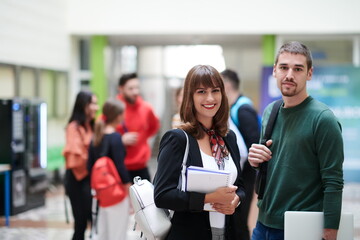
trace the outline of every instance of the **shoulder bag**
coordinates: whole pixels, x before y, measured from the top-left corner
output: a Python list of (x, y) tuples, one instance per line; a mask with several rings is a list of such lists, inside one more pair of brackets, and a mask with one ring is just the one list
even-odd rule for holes
[[(141, 231), (145, 236), (147, 240), (160, 240), (165, 239), (171, 227), (171, 215), (169, 210), (165, 209), (157, 208), (154, 202), (154, 185), (147, 180), (143, 180), (139, 177), (134, 177), (134, 184), (130, 188), (130, 199), (135, 212), (135, 222)], [(185, 181), (186, 163), (188, 155), (189, 149), (189, 140), (187, 135), (185, 131), (186, 141), (187, 141), (184, 155), (183, 160), (181, 173), (179, 179), (179, 183), (178, 187), (181, 191), (185, 191)]]

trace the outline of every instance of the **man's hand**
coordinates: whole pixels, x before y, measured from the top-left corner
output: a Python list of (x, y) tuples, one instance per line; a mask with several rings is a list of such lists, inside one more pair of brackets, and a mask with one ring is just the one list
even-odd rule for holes
[(323, 231), (323, 235), (322, 239), (325, 240), (336, 240), (337, 238), (337, 234), (338, 230), (336, 229), (324, 229)]
[(138, 140), (138, 133), (136, 132), (127, 132), (122, 135), (122, 141), (125, 146), (131, 146), (136, 144)]
[(271, 158), (271, 154), (272, 154), (268, 147), (272, 144), (272, 140), (268, 140), (266, 143), (266, 146), (261, 144), (252, 144), (249, 150), (248, 159), (249, 162), (251, 166), (256, 167), (257, 167), (262, 163), (265, 161), (269, 161)]

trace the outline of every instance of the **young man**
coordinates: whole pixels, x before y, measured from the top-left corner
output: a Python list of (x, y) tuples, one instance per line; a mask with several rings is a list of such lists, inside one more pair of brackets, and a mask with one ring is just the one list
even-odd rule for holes
[[(341, 125), (328, 107), (308, 95), (306, 87), (307, 81), (311, 80), (313, 71), (311, 54), (307, 47), (298, 42), (291, 42), (283, 45), (278, 52), (272, 73), (277, 80), (277, 85), (281, 92), (284, 103), (280, 109), (273, 130), (271, 140), (266, 141), (266, 145), (253, 144), (249, 151), (248, 161), (255, 168), (265, 161), (268, 161), (267, 180), (263, 199), (258, 201), (259, 213), (257, 225), (253, 232), (252, 240), (279, 239), (284, 239), (284, 211), (324, 211), (324, 221), (323, 240), (335, 240), (340, 219), (342, 199), (343, 179), (342, 163), (344, 158)], [(273, 104), (272, 102), (265, 110), (263, 116), (263, 126), (266, 126)]]
[[(248, 217), (254, 191), (255, 173), (256, 173), (247, 160), (247, 149), (249, 149), (253, 143), (259, 143), (260, 129), (258, 122), (258, 116), (256, 111), (253, 106), (252, 101), (241, 93), (239, 89), (240, 85), (240, 80), (236, 72), (226, 68), (221, 74), (224, 81), (225, 88), (231, 109), (231, 120), (235, 125), (237, 129), (233, 129), (234, 132), (239, 131), (242, 136), (237, 136), (238, 140), (242, 138), (246, 145), (245, 152), (241, 151), (239, 142), (238, 144), (240, 151), (242, 162), (241, 160), (242, 174), (245, 188), (246, 198), (241, 204), (239, 214), (235, 216), (239, 219), (238, 230), (239, 240), (249, 240), (250, 236), (248, 224)], [(230, 127), (231, 129), (232, 124), (231, 122)]]
[(151, 149), (148, 143), (148, 139), (156, 134), (160, 126), (159, 120), (153, 111), (152, 107), (140, 97), (140, 83), (136, 73), (131, 73), (122, 75), (119, 80), (119, 93), (117, 97), (119, 100), (124, 102), (126, 106), (124, 118), (124, 123), (118, 126), (117, 130), (122, 136), (122, 140), (126, 148), (125, 164), (129, 172), (131, 178), (132, 180), (135, 176), (139, 176), (143, 179), (147, 179), (151, 182), (151, 178), (147, 167), (147, 163), (151, 156)]

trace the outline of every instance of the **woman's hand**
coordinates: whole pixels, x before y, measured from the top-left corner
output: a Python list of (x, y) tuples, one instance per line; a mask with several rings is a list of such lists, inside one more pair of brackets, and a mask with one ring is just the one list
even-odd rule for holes
[(212, 204), (212, 207), (218, 212), (228, 215), (232, 215), (235, 212), (236, 206), (237, 208), (240, 202), (240, 199), (238, 195), (236, 193), (233, 199), (230, 204), (226, 204), (216, 203)]
[(129, 193), (129, 190), (132, 185), (132, 183), (130, 182), (122, 185), (124, 186), (124, 187), (127, 192)]
[[(226, 209), (228, 209), (236, 197), (239, 198), (236, 194), (237, 186), (232, 186), (228, 187), (222, 187), (215, 190), (215, 192), (209, 193), (206, 194), (204, 203), (210, 203), (214, 206), (216, 204), (222, 205), (223, 206), (219, 208)], [(236, 204), (238, 203), (237, 201)]]

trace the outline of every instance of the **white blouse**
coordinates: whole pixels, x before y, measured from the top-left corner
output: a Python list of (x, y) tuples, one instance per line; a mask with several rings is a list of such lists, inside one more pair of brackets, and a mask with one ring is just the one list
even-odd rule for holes
[[(209, 216), (210, 222), (211, 227), (220, 228), (224, 228), (225, 226), (225, 214), (223, 214), (215, 211), (213, 212), (209, 212)], [(230, 154), (229, 153), (229, 157), (227, 160), (223, 160), (225, 161), (225, 165), (224, 170), (229, 171), (231, 174), (231, 182), (233, 185), (237, 177), (237, 169), (235, 164)], [(218, 170), (218, 166), (213, 156), (208, 155), (205, 153), (200, 149), (202, 159), (203, 167), (206, 168), (211, 169)]]

